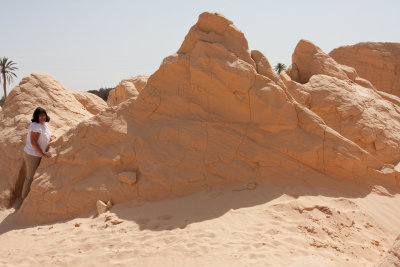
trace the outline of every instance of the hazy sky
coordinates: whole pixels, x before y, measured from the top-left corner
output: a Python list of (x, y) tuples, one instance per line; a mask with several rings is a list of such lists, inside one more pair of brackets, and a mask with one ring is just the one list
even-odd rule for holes
[[(16, 62), (19, 68), (17, 72), (18, 78), (9, 88), (15, 87), (24, 76), (34, 72), (43, 72), (51, 75), (69, 89), (88, 90), (104, 87), (114, 87), (122, 79), (141, 74), (149, 75), (157, 70), (163, 58), (176, 52), (190, 28), (197, 20), (199, 14), (205, 11), (218, 12), (232, 20), (239, 29), (243, 31), (249, 43), (250, 49), (261, 50), (273, 66), (280, 61), (290, 66), (292, 53), (299, 39), (308, 39), (328, 53), (335, 47), (366, 41), (400, 42), (400, 0), (330, 0), (276, 1), (240, 0), (200, 0), (196, 1), (172, 0), (166, 1), (144, 0), (140, 1), (130, 0), (71, 0), (67, 1), (55, 0), (0, 0), (0, 26), (1, 32), (0, 57), (5, 56)], [(1, 87), (0, 96), (4, 93)]]

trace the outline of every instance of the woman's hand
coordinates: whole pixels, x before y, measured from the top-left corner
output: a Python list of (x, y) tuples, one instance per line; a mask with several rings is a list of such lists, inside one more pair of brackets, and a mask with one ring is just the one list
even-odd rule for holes
[(44, 152), (44, 156), (47, 158), (51, 158), (52, 156), (51, 152)]

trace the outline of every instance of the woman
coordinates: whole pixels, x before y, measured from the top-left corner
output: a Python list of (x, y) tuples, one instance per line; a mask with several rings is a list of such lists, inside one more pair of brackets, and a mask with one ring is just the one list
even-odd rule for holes
[(50, 118), (47, 114), (46, 110), (40, 107), (37, 107), (33, 114), (32, 122), (29, 127), (27, 136), (26, 145), (24, 148), (24, 160), (26, 168), (26, 176), (22, 190), (21, 197), (23, 199), (28, 195), (33, 178), (43, 156), (49, 158), (52, 156), (50, 152), (48, 152), (48, 146), (50, 141), (51, 135), (48, 125)]

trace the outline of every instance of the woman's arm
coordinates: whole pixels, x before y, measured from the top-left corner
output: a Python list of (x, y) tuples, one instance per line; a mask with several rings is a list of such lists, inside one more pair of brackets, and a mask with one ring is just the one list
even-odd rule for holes
[(49, 144), (46, 149), (46, 153), (47, 152), (49, 151), (49, 147), (50, 143), (51, 143), (57, 138), (53, 135), (51, 135), (49, 142)]
[(40, 155), (45, 156), (49, 158), (51, 157), (51, 153), (49, 152), (43, 152), (39, 146), (38, 144), (38, 140), (40, 136), (40, 133), (38, 132), (31, 132), (30, 137), (31, 144), (32, 146)]

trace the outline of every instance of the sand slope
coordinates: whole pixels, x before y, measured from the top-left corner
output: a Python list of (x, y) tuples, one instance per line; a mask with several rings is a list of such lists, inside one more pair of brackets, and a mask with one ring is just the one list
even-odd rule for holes
[[(365, 190), (344, 189), (350, 184), (335, 184), (334, 189), (325, 189), (316, 184), (311, 186), (305, 184), (292, 187), (270, 183), (264, 185), (252, 182), (233, 187), (215, 188), (186, 197), (156, 202), (143, 202), (136, 200), (117, 205), (109, 212), (96, 217), (91, 215), (64, 222), (14, 229), (11, 215), (0, 224), (0, 242), (7, 245), (0, 248), (0, 262), (5, 265), (13, 265), (108, 266), (112, 265), (127, 266), (325, 266), (374, 266), (386, 253), (393, 243), (399, 230), (400, 220), (400, 195), (392, 195), (383, 188), (375, 187), (370, 194)], [(3, 217), (13, 211), (2, 212)]]

